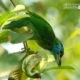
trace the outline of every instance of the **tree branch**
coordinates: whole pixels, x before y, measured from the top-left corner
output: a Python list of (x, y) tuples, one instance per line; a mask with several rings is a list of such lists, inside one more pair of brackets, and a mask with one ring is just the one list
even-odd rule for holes
[(10, 1), (13, 5), (15, 7), (16, 6), (14, 2), (12, 1), (14, 0), (10, 0)]

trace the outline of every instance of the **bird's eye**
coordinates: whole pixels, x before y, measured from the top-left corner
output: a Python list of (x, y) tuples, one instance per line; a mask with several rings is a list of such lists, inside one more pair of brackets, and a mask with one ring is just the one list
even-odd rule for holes
[(62, 57), (64, 53), (61, 49), (60, 53), (60, 57)]

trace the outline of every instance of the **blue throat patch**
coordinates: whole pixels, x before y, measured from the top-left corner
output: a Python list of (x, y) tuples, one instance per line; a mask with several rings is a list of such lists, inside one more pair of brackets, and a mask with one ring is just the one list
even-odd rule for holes
[(52, 53), (55, 57), (55, 54), (60, 54), (60, 51), (64, 51), (64, 50), (63, 46), (61, 42), (56, 43), (58, 44), (53, 45), (52, 49), (51, 50)]

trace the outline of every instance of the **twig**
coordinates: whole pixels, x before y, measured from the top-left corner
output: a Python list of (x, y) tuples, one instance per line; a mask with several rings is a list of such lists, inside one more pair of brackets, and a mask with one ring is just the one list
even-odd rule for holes
[(28, 53), (30, 49), (28, 48), (27, 41), (24, 41), (23, 44), (24, 46), (24, 50), (26, 51), (26, 55)]
[(25, 49), (29, 47), (28, 46), (26, 41), (23, 42), (24, 46)]
[(10, 0), (10, 1), (13, 5), (15, 7), (16, 6), (14, 2), (12, 1), (14, 0)]

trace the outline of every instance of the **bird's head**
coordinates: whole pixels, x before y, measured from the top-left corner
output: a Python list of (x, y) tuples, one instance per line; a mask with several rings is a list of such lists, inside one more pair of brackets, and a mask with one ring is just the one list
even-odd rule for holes
[(64, 48), (61, 42), (57, 39), (56, 41), (55, 39), (55, 43), (54, 43), (52, 48), (51, 49), (51, 53), (53, 54), (56, 61), (59, 67), (61, 66), (61, 59), (64, 53)]

